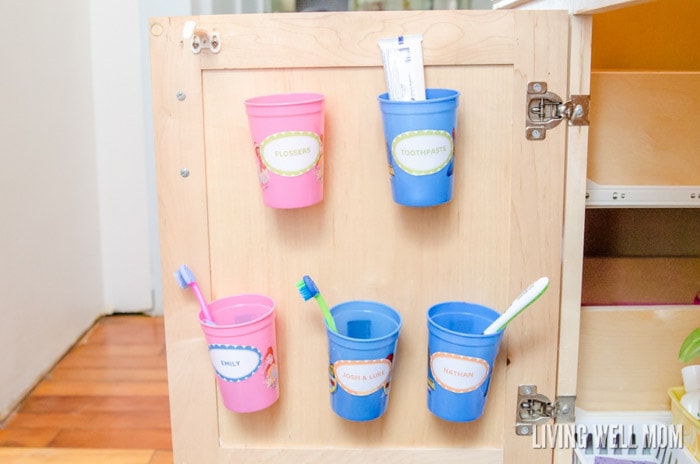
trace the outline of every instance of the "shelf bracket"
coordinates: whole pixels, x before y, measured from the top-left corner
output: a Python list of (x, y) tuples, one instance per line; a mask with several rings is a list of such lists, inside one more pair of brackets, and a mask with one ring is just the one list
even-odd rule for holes
[(204, 49), (208, 49), (215, 54), (220, 52), (221, 46), (220, 36), (219, 32), (209, 32), (205, 30), (197, 28), (195, 21), (186, 21), (183, 28), (183, 39), (185, 43), (189, 43), (190, 49), (194, 54), (199, 54)]

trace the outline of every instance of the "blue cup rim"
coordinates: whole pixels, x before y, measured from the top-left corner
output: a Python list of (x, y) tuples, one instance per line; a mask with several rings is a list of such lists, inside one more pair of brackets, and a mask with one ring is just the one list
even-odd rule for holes
[(437, 323), (433, 320), (434, 314), (430, 313), (442, 306), (451, 305), (455, 305), (475, 307), (488, 313), (493, 317), (492, 322), (496, 320), (501, 314), (490, 307), (476, 303), (460, 301), (448, 301), (435, 304), (429, 308), (426, 314), (428, 325), (431, 326), (441, 332), (461, 337), (484, 339), (495, 338), (500, 338), (503, 333), (502, 331), (487, 335), (475, 333), (469, 333), (451, 330)]
[(333, 332), (324, 319), (324, 324), (329, 335), (344, 340), (352, 342), (371, 343), (397, 337), (402, 325), (402, 318), (399, 312), (387, 304), (369, 300), (350, 300), (338, 304), (330, 308), (332, 316), (334, 310), (349, 304), (365, 304), (370, 305), (384, 309), (384, 314), (389, 315), (396, 323), (395, 329), (388, 333), (379, 337), (365, 339), (350, 337), (337, 332)]
[(453, 100), (460, 96), (461, 92), (455, 89), (441, 88), (426, 88), (426, 100), (403, 101), (399, 100), (390, 100), (388, 92), (384, 92), (377, 97), (381, 103), (385, 103), (403, 105), (411, 105), (431, 103)]

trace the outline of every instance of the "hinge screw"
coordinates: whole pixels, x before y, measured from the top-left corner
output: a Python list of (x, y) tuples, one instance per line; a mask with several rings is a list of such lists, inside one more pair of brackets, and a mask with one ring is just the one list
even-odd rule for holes
[(533, 86), (533, 90), (538, 93), (542, 91), (542, 85), (539, 83), (534, 83)]
[(532, 394), (532, 389), (529, 387), (524, 387), (522, 391), (522, 392), (524, 395), (528, 395)]
[(530, 430), (529, 426), (523, 425), (524, 426), (520, 426), (519, 431), (520, 435), (528, 435), (530, 434)]

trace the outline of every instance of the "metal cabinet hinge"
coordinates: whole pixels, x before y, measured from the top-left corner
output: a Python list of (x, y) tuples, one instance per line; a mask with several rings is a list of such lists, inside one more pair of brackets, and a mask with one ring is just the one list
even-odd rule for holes
[(547, 82), (529, 82), (527, 90), (527, 111), (526, 136), (528, 140), (545, 140), (546, 131), (556, 126), (565, 118), (569, 126), (589, 126), (589, 117), (590, 95), (572, 95), (569, 101), (564, 102), (557, 94), (547, 91)]
[(546, 396), (538, 393), (536, 385), (520, 385), (518, 388), (518, 398), (515, 428), (517, 435), (532, 435), (534, 427), (540, 424), (553, 420), (558, 423), (573, 423), (575, 420), (575, 396), (563, 396), (557, 397), (555, 402), (551, 402)]

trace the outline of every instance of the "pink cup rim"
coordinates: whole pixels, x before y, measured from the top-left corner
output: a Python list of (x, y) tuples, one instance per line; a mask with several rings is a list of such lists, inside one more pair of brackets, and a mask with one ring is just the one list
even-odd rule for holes
[(210, 309), (213, 309), (216, 304), (226, 304), (228, 300), (241, 300), (248, 298), (260, 299), (260, 302), (253, 302), (248, 304), (255, 304), (266, 307), (268, 310), (261, 316), (255, 319), (238, 324), (215, 324), (206, 322), (202, 310), (199, 311), (198, 316), (200, 323), (210, 328), (217, 329), (223, 329), (235, 327), (243, 327), (253, 325), (269, 317), (274, 312), (276, 304), (274, 299), (266, 295), (260, 294), (246, 293), (248, 294), (238, 294), (225, 297), (212, 301), (209, 305)]
[(316, 103), (325, 100), (325, 95), (318, 93), (297, 92), (293, 93), (283, 93), (260, 96), (249, 98), (244, 101), (245, 105), (249, 106), (264, 107), (274, 107), (290, 105), (295, 105), (312, 103)]

